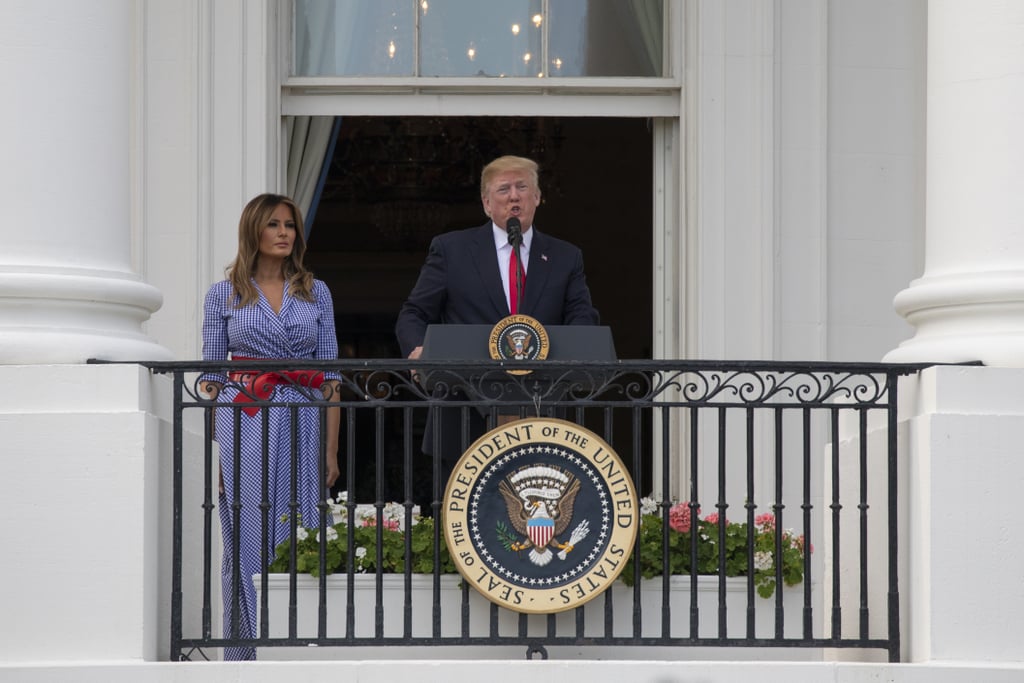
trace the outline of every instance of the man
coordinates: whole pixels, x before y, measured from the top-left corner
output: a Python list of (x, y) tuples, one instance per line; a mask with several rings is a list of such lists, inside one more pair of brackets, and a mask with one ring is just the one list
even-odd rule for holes
[[(479, 227), (445, 233), (434, 238), (416, 284), (399, 312), (395, 330), (402, 354), (413, 360), (420, 357), (427, 326), (435, 323), (493, 325), (514, 312), (533, 317), (543, 325), (596, 325), (600, 322), (586, 282), (581, 251), (572, 244), (537, 231), (532, 222), (541, 198), (537, 164), (530, 159), (505, 155), (489, 163), (481, 173), (481, 198), (484, 211), (491, 221)], [(444, 471), (448, 473), (463, 450), (458, 410), (445, 410), (439, 442)], [(518, 218), (523, 233), (519, 256), (526, 276), (518, 288), (510, 281), (512, 249), (507, 232), (509, 218)], [(485, 427), (477, 411), (469, 411), (471, 441), (483, 433)], [(433, 420), (428, 419), (423, 451), (434, 454)], [(521, 301), (512, 301), (521, 289)]]
[(446, 233), (434, 238), (416, 284), (398, 314), (396, 332), (402, 353), (411, 359), (419, 358), (427, 326), (435, 323), (492, 325), (511, 314), (510, 258), (512, 251), (506, 231), (509, 218), (517, 217), (522, 227), (521, 260), (526, 276), (517, 313), (533, 317), (543, 325), (598, 324), (600, 316), (592, 304), (584, 273), (581, 251), (572, 244), (539, 232), (533, 226), (533, 219), (541, 198), (537, 163), (523, 157), (503, 156), (486, 165), (481, 174), (481, 196), (484, 212), (492, 220), (479, 227)]

